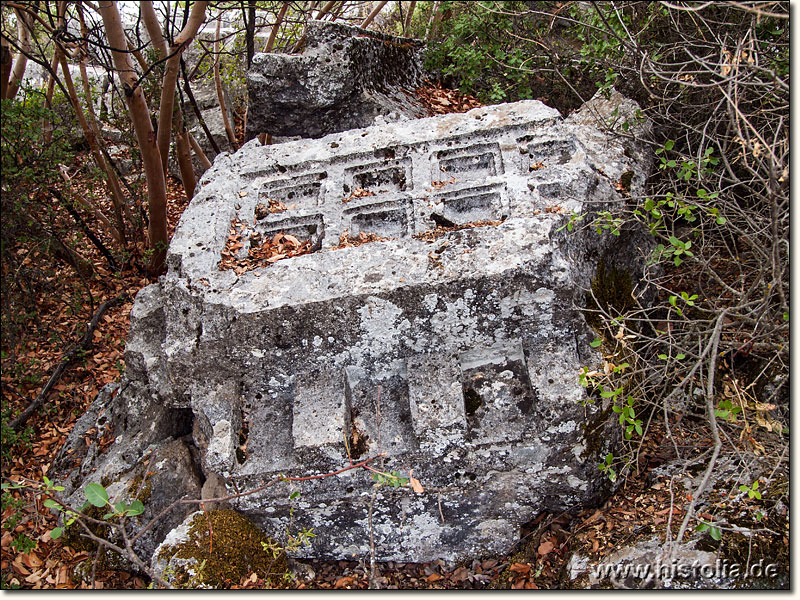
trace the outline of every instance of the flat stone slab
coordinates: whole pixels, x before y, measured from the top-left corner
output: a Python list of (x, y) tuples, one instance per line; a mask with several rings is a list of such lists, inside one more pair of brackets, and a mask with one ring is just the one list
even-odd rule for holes
[[(192, 435), (203, 473), (231, 492), (249, 490), (281, 474), (299, 477), (333, 472), (373, 456), (372, 469), (414, 474), (425, 490), (373, 486), (372, 473), (361, 468), (292, 485), (301, 495), (291, 500), (289, 486), (281, 484), (230, 503), (274, 537), (290, 528), (312, 528), (318, 536), (297, 555), (349, 559), (370, 556), (369, 507), (377, 559), (402, 561), (453, 560), (508, 551), (519, 536), (520, 526), (543, 511), (572, 510), (601, 501), (611, 488), (597, 466), (619, 438), (620, 428), (604, 401), (588, 402), (577, 376), (581, 366), (598, 364), (599, 354), (588, 346), (595, 336), (579, 310), (600, 259), (625, 267), (635, 278), (642, 265), (631, 237), (567, 232), (564, 226), (571, 212), (600, 211), (626, 201), (616, 184), (625, 173), (635, 193), (650, 169), (641, 149), (623, 140), (605, 139), (587, 115), (597, 107), (632, 115), (636, 105), (617, 96), (612, 103), (598, 97), (568, 120), (537, 101), (526, 101), (270, 146), (251, 141), (233, 155), (219, 157), (203, 178), (170, 243), (167, 275), (136, 296), (126, 357), (128, 387), (140, 412), (143, 403), (193, 419)], [(290, 235), (304, 253), (271, 262), (252, 259), (246, 267), (220, 269), (220, 265), (258, 255), (260, 241)]]

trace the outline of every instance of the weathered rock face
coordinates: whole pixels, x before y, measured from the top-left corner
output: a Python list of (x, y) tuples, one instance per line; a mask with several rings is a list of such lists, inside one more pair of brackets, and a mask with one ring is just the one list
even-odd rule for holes
[[(371, 466), (382, 471), (414, 472), (426, 490), (421, 494), (385, 486), (374, 491), (371, 474), (362, 468), (296, 485), (302, 496), (291, 501), (284, 483), (229, 503), (275, 537), (292, 528), (312, 527), (318, 536), (299, 555), (347, 558), (369, 554), (368, 510), (371, 502), (376, 558), (409, 561), (452, 559), (507, 551), (517, 538), (520, 526), (543, 510), (563, 511), (602, 500), (608, 484), (596, 466), (618, 439), (619, 426), (601, 399), (588, 403), (577, 377), (580, 367), (599, 363), (580, 307), (600, 259), (627, 270), (635, 278), (642, 267), (631, 236), (568, 233), (563, 227), (570, 212), (603, 210), (625, 201), (614, 185), (625, 174), (633, 194), (640, 190), (650, 166), (639, 148), (601, 135), (589, 115), (631, 115), (636, 106), (618, 96), (610, 103), (598, 98), (567, 120), (534, 100), (270, 146), (249, 142), (234, 155), (218, 157), (183, 216), (169, 248), (169, 274), (139, 293), (132, 311), (125, 381), (112, 409), (131, 415), (116, 418), (118, 440), (92, 478), (111, 477), (138, 461), (142, 450), (166, 436), (188, 435), (187, 418), (210, 497), (251, 489), (281, 473), (294, 476), (328, 473), (384, 452)], [(315, 251), (251, 269), (218, 269), (224, 251), (245, 258), (253, 245), (280, 232), (308, 242)], [(344, 235), (383, 239), (356, 246), (339, 247)], [(462, 227), (436, 230), (436, 222)]]
[(325, 22), (312, 22), (307, 26), (305, 47), (300, 55), (258, 53), (254, 57), (247, 79), (249, 102), (246, 137), (250, 140), (261, 132), (279, 136), (298, 136), (316, 138), (330, 133), (370, 126), (381, 120), (385, 122), (425, 116), (427, 112), (413, 93), (424, 77), (421, 62), (422, 42), (387, 35), (355, 27)]

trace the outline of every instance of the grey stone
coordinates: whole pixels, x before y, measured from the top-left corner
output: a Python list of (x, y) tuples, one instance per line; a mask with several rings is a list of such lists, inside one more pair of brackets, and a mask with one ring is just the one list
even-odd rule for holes
[(247, 76), (249, 107), (246, 136), (249, 140), (261, 133), (284, 136), (320, 137), (327, 134), (381, 123), (425, 116), (428, 112), (413, 93), (425, 77), (422, 67), (422, 42), (415, 40), (391, 36), (341, 24), (313, 21), (308, 24), (302, 54), (256, 53)]
[(695, 549), (694, 542), (674, 547), (674, 553), (662, 543), (657, 536), (640, 541), (633, 545), (622, 548), (597, 561), (577, 553), (572, 555), (567, 565), (567, 572), (572, 585), (582, 588), (612, 587), (616, 589), (699, 589), (730, 588), (732, 581), (728, 578), (715, 574), (720, 571), (717, 554)]
[[(509, 551), (522, 525), (542, 511), (572, 510), (602, 501), (611, 485), (596, 466), (618, 441), (620, 429), (604, 399), (591, 403), (576, 378), (581, 366), (599, 367), (601, 358), (588, 344), (595, 336), (579, 310), (599, 260), (606, 259), (636, 277), (644, 267), (635, 230), (617, 237), (565, 231), (569, 213), (610, 209), (626, 201), (612, 183), (631, 170), (631, 194), (640, 193), (650, 168), (644, 149), (631, 142), (600, 144), (594, 121), (562, 120), (557, 112), (534, 100), (397, 123), (271, 146), (250, 142), (233, 155), (221, 156), (203, 178), (173, 237), (168, 254), (168, 274), (138, 294), (132, 313), (126, 377), (114, 412), (127, 417), (117, 442), (99, 462), (139, 456), (159, 436), (192, 435), (204, 479), (211, 482), (203, 497), (251, 489), (282, 474), (301, 477), (333, 472), (370, 457), (373, 469), (414, 474), (426, 491), (374, 485), (371, 473), (361, 468), (292, 485), (302, 494), (290, 502), (286, 483), (228, 501), (275, 538), (288, 528), (312, 528), (317, 535), (297, 556), (360, 558), (370, 555), (369, 506), (377, 559), (406, 561), (449, 560)], [(242, 273), (217, 269), (234, 219), (242, 221), (245, 255), (252, 232), (266, 237), (282, 231), (310, 241), (316, 251)], [(378, 234), (386, 239), (353, 247), (338, 247), (344, 233)], [(283, 201), (288, 210), (264, 216), (255, 207), (271, 200)], [(631, 115), (637, 106), (616, 95), (609, 107)], [(438, 218), (465, 228), (434, 231)], [(598, 95), (584, 110), (606, 106)]]

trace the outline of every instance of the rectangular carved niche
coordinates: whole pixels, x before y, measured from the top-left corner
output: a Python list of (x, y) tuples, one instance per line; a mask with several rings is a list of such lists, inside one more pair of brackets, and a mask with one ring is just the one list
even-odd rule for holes
[(457, 225), (486, 220), (494, 221), (503, 219), (509, 216), (508, 204), (504, 184), (493, 184), (467, 188), (438, 194), (432, 198), (435, 205), (441, 206), (440, 211), (445, 218)]
[(350, 167), (345, 170), (343, 189), (345, 195), (349, 194), (358, 188), (375, 193), (384, 192), (397, 192), (409, 190), (413, 187), (412, 172), (412, 164), (410, 158), (404, 158), (370, 163)]
[(321, 181), (327, 177), (327, 173), (322, 171), (264, 183), (259, 195), (260, 201), (265, 202), (270, 199), (284, 204), (288, 207), (294, 204), (309, 205), (318, 205), (322, 203), (322, 186)]
[(498, 443), (520, 441), (533, 411), (537, 398), (530, 381), (522, 345), (515, 345), (503, 350), (490, 349), (465, 353), (459, 357), (464, 405), (470, 440), (478, 444)]
[(294, 395), (293, 383), (290, 379), (270, 377), (270, 381), (265, 383), (256, 390), (245, 393), (245, 399), (242, 417), (243, 426), (238, 435), (239, 450), (236, 454), (239, 464), (237, 471), (240, 475), (252, 472), (262, 473), (266, 464), (272, 470), (278, 471), (291, 468), (293, 455), (292, 420), (292, 399)]
[(367, 204), (345, 210), (343, 214), (344, 218), (344, 227), (349, 231), (350, 235), (356, 235), (360, 233), (373, 234), (386, 238), (395, 238), (408, 236), (412, 226), (413, 210), (411, 200), (406, 198), (384, 202)]
[(380, 451), (394, 456), (417, 449), (417, 441), (413, 430), (409, 402), (408, 381), (405, 361), (399, 360), (384, 368), (372, 368), (369, 372), (363, 368), (351, 366), (345, 369), (345, 391), (351, 411), (352, 426), (349, 438), (352, 458), (356, 459), (368, 454), (373, 455)]
[(316, 214), (301, 216), (294, 216), (281, 218), (279, 212), (278, 215), (272, 215), (260, 221), (256, 226), (256, 231), (267, 237), (273, 236), (278, 233), (283, 233), (295, 236), (300, 241), (310, 240), (312, 249), (316, 250), (320, 248), (324, 237), (324, 222), (321, 214)]
[(351, 421), (351, 411), (341, 378), (340, 372), (319, 369), (296, 375), (294, 387), (292, 430), (292, 434), (295, 451), (332, 446), (345, 457), (344, 435), (349, 432)]
[(458, 181), (473, 181), (500, 174), (504, 172), (499, 144), (494, 143), (490, 144), (476, 144), (464, 147), (437, 151), (434, 155), (434, 171), (432, 175), (432, 181), (445, 180), (452, 175)]
[(522, 151), (526, 151), (530, 160), (529, 165), (529, 170), (537, 170), (546, 167), (565, 164), (570, 161), (577, 151), (577, 146), (573, 138), (546, 137), (536, 136), (526, 136), (517, 140)]

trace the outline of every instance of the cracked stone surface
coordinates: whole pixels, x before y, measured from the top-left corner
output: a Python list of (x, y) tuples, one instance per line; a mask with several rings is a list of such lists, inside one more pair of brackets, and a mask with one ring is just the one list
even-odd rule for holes
[[(615, 94), (609, 101), (598, 96), (567, 119), (535, 100), (337, 133), (323, 138), (262, 147), (254, 139), (232, 155), (221, 155), (204, 176), (174, 235), (168, 254), (169, 273), (139, 293), (132, 311), (124, 381), (114, 401), (105, 400), (117, 423), (117, 442), (103, 455), (86, 458), (97, 469), (86, 481), (130, 470), (144, 450), (168, 436), (191, 437), (200, 470), (215, 494), (249, 490), (279, 475), (304, 476), (331, 472), (382, 453), (370, 466), (385, 471), (413, 472), (426, 490), (418, 495), (408, 488), (374, 487), (370, 472), (358, 468), (336, 476), (271, 487), (229, 503), (274, 537), (311, 526), (317, 536), (296, 555), (345, 559), (369, 557), (368, 507), (372, 504), (376, 559), (405, 561), (450, 560), (507, 552), (518, 538), (520, 526), (544, 510), (566, 511), (601, 501), (611, 490), (597, 465), (618, 441), (620, 429), (607, 405), (588, 402), (577, 376), (580, 367), (602, 364), (580, 308), (600, 259), (629, 270), (635, 281), (643, 266), (638, 232), (599, 236), (592, 230), (568, 233), (564, 226), (572, 212), (598, 212), (626, 201), (614, 184), (631, 171), (631, 194), (639, 193), (651, 166), (642, 147), (598, 130), (597, 117), (632, 116), (637, 105)], [(217, 269), (234, 218), (246, 224), (244, 254), (251, 232), (266, 237), (283, 232), (311, 242), (315, 251), (241, 273)], [(376, 234), (384, 240), (339, 249), (341, 234)], [(256, 207), (271, 200), (283, 202), (287, 211), (265, 214)], [(462, 228), (431, 234), (443, 219)]]

